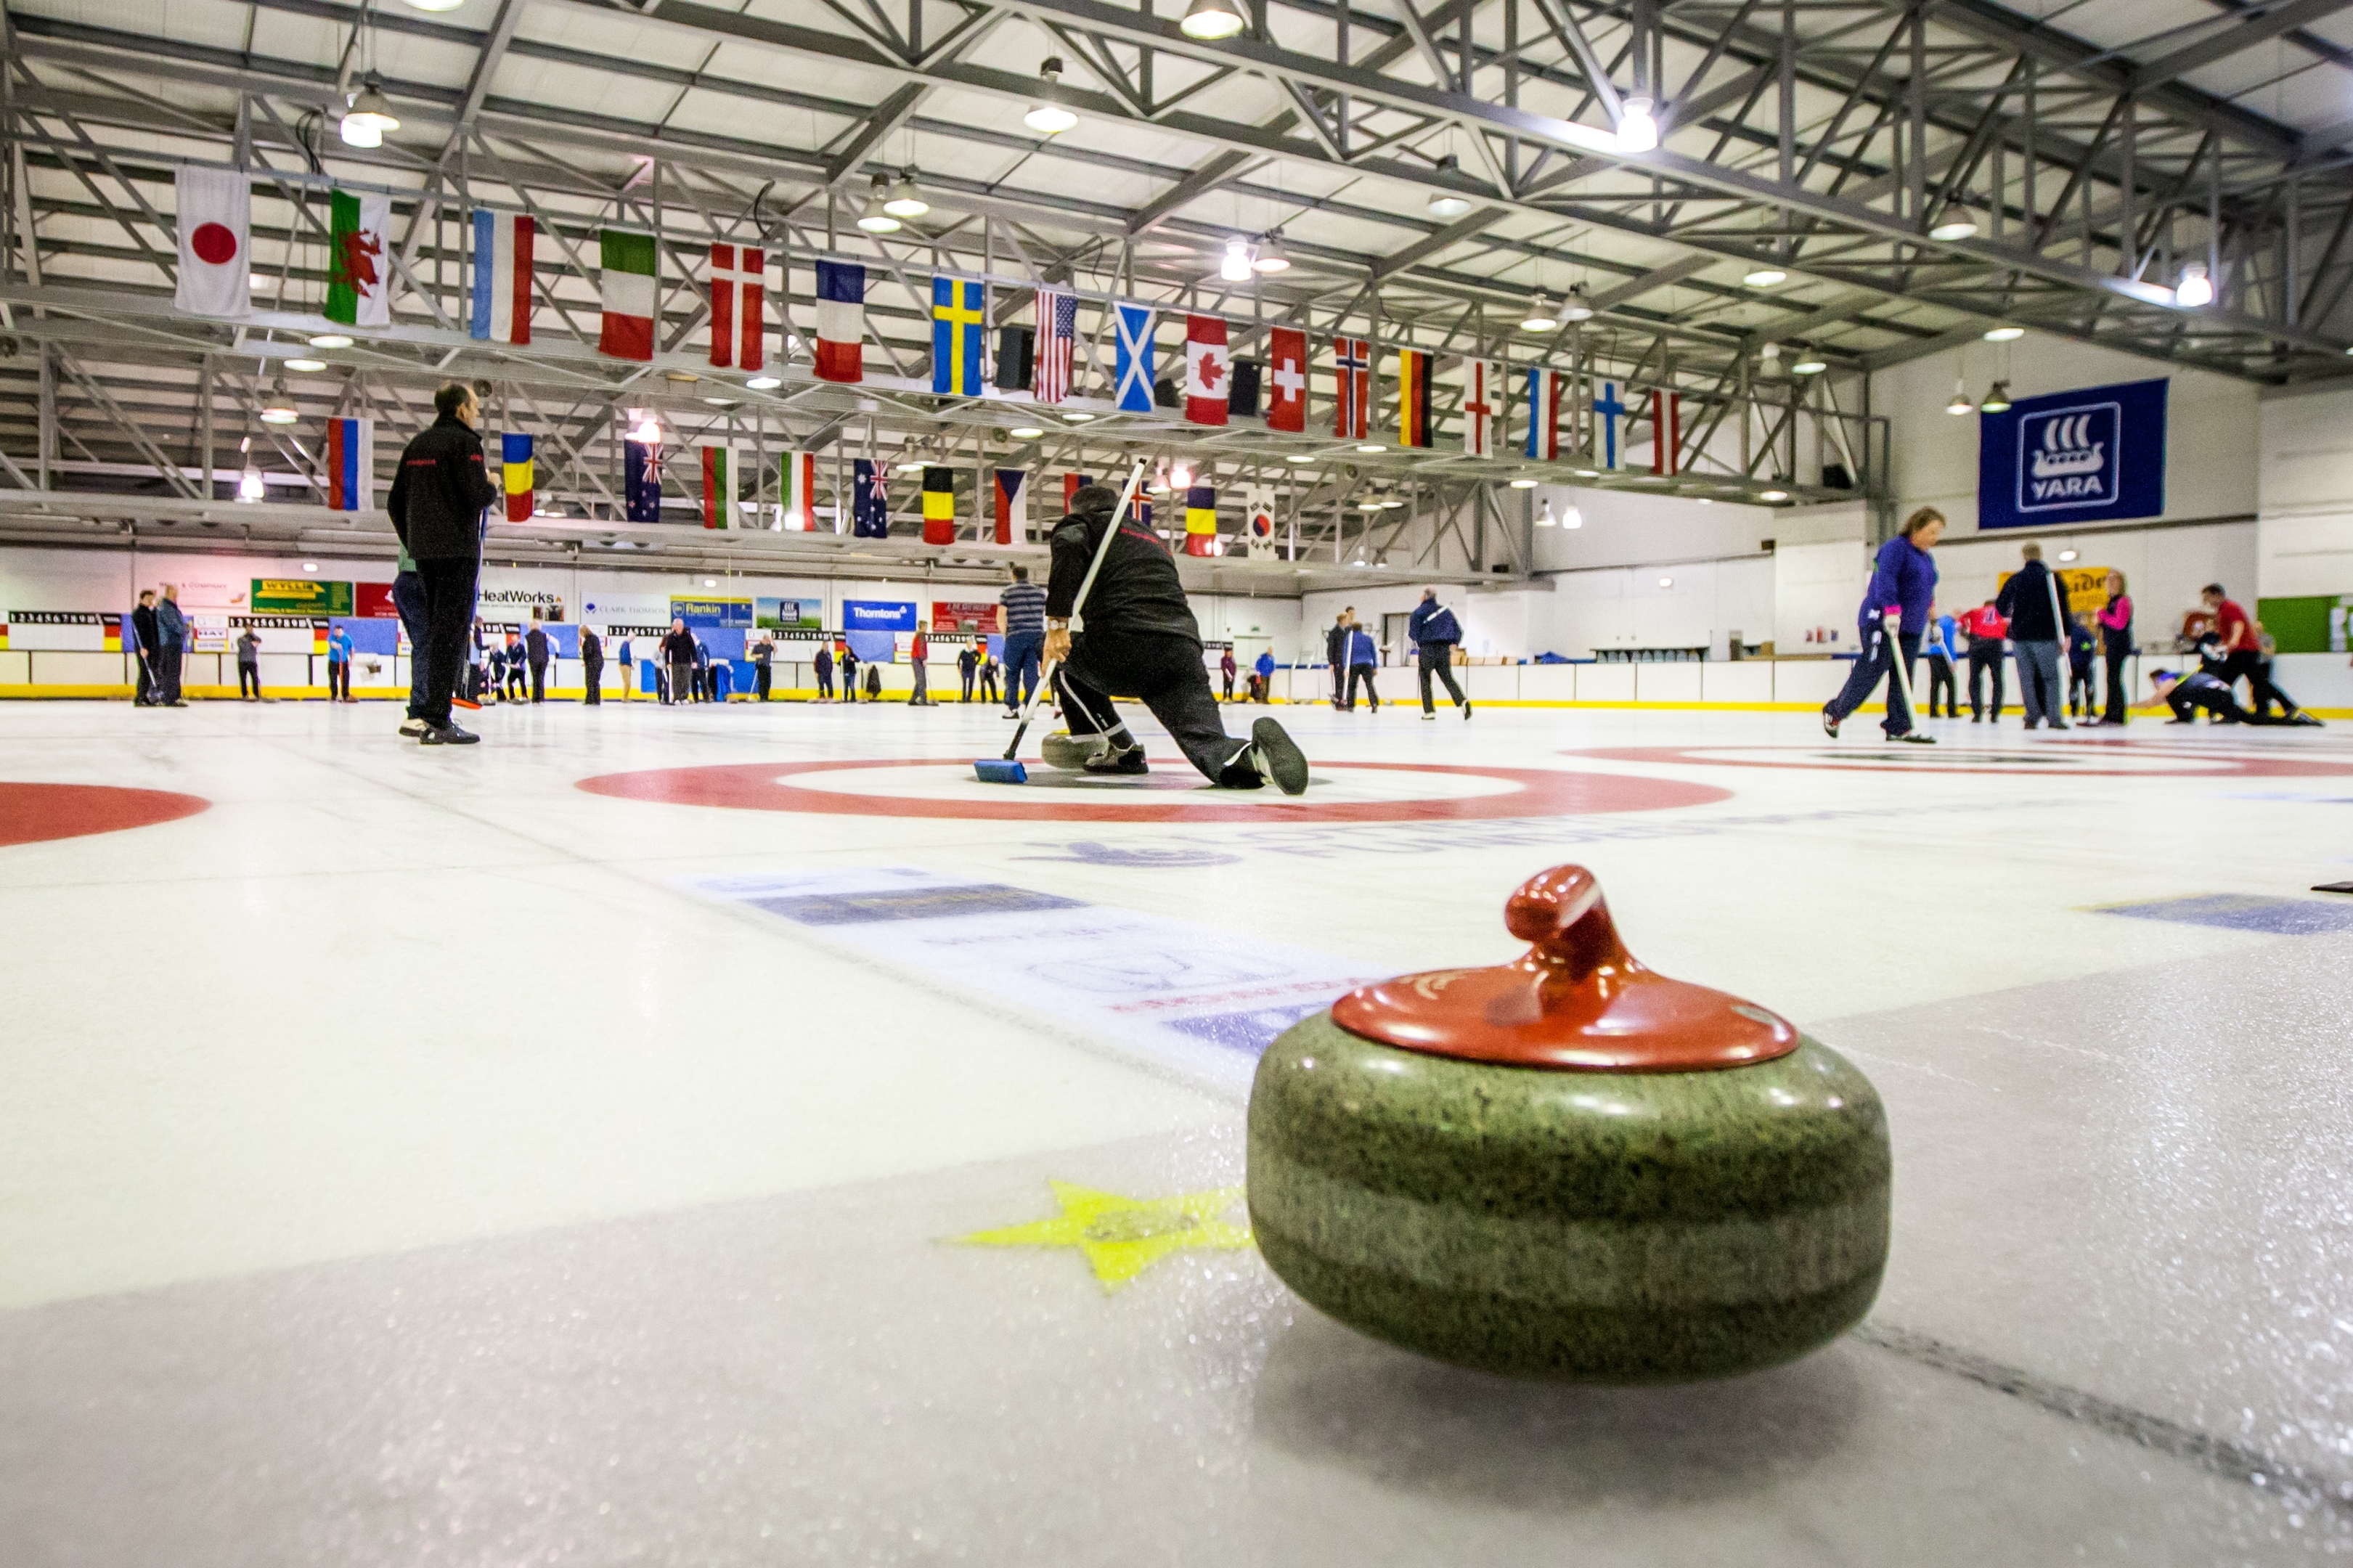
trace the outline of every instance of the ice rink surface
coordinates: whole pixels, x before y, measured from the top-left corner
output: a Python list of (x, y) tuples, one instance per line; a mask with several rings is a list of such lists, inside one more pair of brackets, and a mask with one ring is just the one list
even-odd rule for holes
[[(1936, 749), (1886, 747), (1864, 717), (1830, 743), (1810, 714), (1492, 709), (1462, 721), (1282, 708), (1319, 780), (1303, 802), (1203, 792), (1155, 731), (1150, 780), (990, 789), (964, 779), (1011, 731), (991, 708), (555, 706), (481, 712), (482, 747), (429, 751), (396, 739), (392, 707), (208, 703), (180, 712), (65, 701), (0, 705), (0, 784), (99, 785), (197, 797), (109, 832), (108, 796), (10, 791), (0, 857), (7, 949), (0, 1109), (0, 1557), (10, 1568), (599, 1563), (2242, 1563), (2353, 1554), (2353, 900), (2306, 889), (2353, 877), (2353, 724), (2310, 731), (2167, 727), (2040, 734), (1942, 721)], [(1894, 1258), (1865, 1327), (1796, 1365), (1717, 1385), (1637, 1391), (1520, 1385), (1428, 1363), (1361, 1338), (1293, 1300), (1248, 1247), (1239, 1198), (1249, 1066), (1266, 1037), (1357, 980), (1510, 956), (1501, 901), (1528, 874), (1569, 860), (1596, 868), (1630, 948), (1653, 967), (1757, 998), (1859, 1062), (1888, 1102), (1897, 1169)]]

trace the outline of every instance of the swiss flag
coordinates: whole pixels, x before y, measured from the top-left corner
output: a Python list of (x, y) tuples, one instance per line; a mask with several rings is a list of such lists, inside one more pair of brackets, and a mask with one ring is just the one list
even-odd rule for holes
[(245, 173), (183, 165), (175, 176), (178, 258), (175, 304), (182, 310), (210, 316), (243, 316), (250, 310), (250, 182)]
[(1219, 426), (1228, 423), (1230, 362), (1229, 355), (1226, 323), (1221, 318), (1195, 315), (1187, 317), (1185, 417), (1189, 422)]
[(1271, 431), (1303, 432), (1306, 398), (1307, 353), (1303, 330), (1274, 327), (1271, 331), (1269, 355), (1269, 387), (1266, 423)]

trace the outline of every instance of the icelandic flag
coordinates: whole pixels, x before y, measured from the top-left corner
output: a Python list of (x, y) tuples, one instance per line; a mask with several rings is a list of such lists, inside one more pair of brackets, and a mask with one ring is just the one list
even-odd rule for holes
[(325, 460), (329, 508), (347, 511), (373, 510), (374, 460), (374, 418), (332, 418), (327, 422)]
[(816, 500), (816, 453), (797, 450), (786, 453), (782, 467), (782, 527), (786, 530), (807, 531), (814, 530)]
[(1028, 516), (1029, 494), (1024, 468), (995, 468), (994, 500), (995, 542), (1000, 545), (1019, 545), (1028, 543)]
[(821, 379), (838, 383), (862, 382), (863, 302), (867, 285), (863, 265), (819, 260), (817, 266), (816, 330), (817, 333), (816, 374)]
[(662, 457), (659, 443), (626, 440), (625, 445), (625, 499), (627, 521), (635, 523), (659, 523), (662, 520)]
[(1559, 412), (1564, 379), (1559, 372), (1533, 366), (1527, 371), (1526, 390), (1528, 418), (1525, 452), (1529, 458), (1552, 462), (1559, 458)]
[(1148, 413), (1155, 408), (1153, 352), (1154, 310), (1146, 305), (1121, 302), (1116, 304), (1115, 405), (1123, 411)]
[(508, 521), (526, 521), (533, 516), (534, 508), (533, 437), (528, 434), (506, 433), (501, 437), (505, 516)]
[(1219, 426), (1228, 423), (1230, 385), (1230, 366), (1226, 322), (1222, 318), (1191, 314), (1187, 321), (1185, 417), (1188, 422)]
[(859, 458), (853, 460), (853, 534), (862, 538), (887, 538), (889, 533), (889, 508), (886, 470), (882, 465), (873, 459)]
[(1194, 556), (1212, 556), (1218, 553), (1215, 488), (1206, 485), (1195, 485), (1187, 490), (1185, 521), (1185, 553)]
[(531, 216), (477, 209), (474, 214), (473, 281), (470, 336), (478, 340), (527, 346), (531, 341), (535, 235), (534, 220)]
[(658, 254), (654, 235), (605, 227), (599, 231), (601, 323), (599, 351), (610, 356), (649, 362), (654, 355), (658, 288)]
[(983, 285), (979, 281), (937, 275), (933, 279), (933, 393), (940, 395), (978, 396), (982, 391), (980, 367), (985, 322)]

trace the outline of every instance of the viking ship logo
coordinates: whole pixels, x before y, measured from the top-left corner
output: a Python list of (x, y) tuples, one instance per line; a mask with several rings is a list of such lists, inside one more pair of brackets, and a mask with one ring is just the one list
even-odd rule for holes
[(2121, 406), (2113, 401), (2030, 413), (2018, 419), (2018, 511), (2111, 507), (2119, 495)]

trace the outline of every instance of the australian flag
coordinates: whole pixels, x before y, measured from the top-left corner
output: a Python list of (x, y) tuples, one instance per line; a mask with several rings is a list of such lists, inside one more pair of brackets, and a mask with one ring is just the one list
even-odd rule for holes
[(656, 523), (661, 521), (661, 451), (658, 443), (625, 441), (625, 497), (627, 520), (631, 522)]
[(886, 538), (889, 533), (889, 503), (885, 471), (881, 464), (871, 459), (860, 458), (853, 461), (853, 534), (864, 538)]

